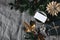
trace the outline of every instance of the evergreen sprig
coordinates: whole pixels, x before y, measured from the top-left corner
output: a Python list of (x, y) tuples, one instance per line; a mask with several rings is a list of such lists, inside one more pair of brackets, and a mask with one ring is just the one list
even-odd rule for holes
[(35, 3), (35, 0), (30, 1), (28, 0), (15, 0), (15, 2), (13, 3), (9, 3), (10, 6), (11, 4), (11, 9), (15, 8), (16, 10), (20, 10), (21, 12), (25, 11), (29, 9), (29, 11), (30, 9), (29, 14), (34, 15), (35, 11), (38, 9), (41, 11), (45, 11), (47, 3), (51, 1), (49, 0), (38, 0), (40, 1), (37, 0), (37, 3)]

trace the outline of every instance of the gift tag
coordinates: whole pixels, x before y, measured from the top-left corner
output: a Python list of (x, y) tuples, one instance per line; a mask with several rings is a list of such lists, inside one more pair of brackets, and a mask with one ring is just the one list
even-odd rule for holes
[[(46, 19), (47, 19), (47, 16), (43, 15), (43, 14), (46, 14), (43, 11), (42, 13), (37, 12), (35, 13), (34, 18), (35, 18), (43, 23), (45, 23)], [(43, 13), (43, 14), (42, 13)]]

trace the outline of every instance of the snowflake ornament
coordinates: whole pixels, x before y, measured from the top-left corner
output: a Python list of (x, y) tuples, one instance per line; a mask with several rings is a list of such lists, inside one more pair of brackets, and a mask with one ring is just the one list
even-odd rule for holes
[(55, 1), (56, 2), (53, 1), (51, 2), (48, 4), (47, 3), (47, 7), (46, 7), (49, 14), (50, 12), (50, 15), (55, 16), (53, 15), (57, 16), (58, 12), (60, 12), (60, 3), (58, 3)]

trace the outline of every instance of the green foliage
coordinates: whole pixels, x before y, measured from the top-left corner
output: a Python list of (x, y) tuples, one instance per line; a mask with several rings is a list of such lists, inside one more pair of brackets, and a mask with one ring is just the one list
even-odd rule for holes
[(35, 0), (31, 1), (27, 0), (16, 0), (18, 1), (15, 0), (14, 4), (12, 3), (10, 3), (8, 4), (12, 6), (11, 9), (13, 9), (13, 7), (17, 10), (20, 10), (21, 12), (25, 11), (29, 9), (30, 10), (29, 13), (30, 15), (34, 15), (35, 11), (38, 9), (42, 11), (45, 11), (46, 10), (46, 6), (49, 1), (50, 3), (50, 0), (38, 0), (40, 1), (37, 0), (37, 3), (35, 3), (36, 1)]
[(33, 32), (30, 32), (25, 34), (25, 39), (27, 39), (28, 40), (28, 39), (32, 40), (36, 40), (36, 36), (34, 36)]

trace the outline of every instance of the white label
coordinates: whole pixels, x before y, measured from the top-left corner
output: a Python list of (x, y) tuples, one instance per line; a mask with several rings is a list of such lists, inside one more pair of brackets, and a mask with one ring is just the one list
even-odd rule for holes
[(35, 18), (44, 23), (45, 23), (45, 22), (47, 18), (47, 17), (38, 12), (36, 12), (35, 16), (34, 14), (34, 18)]

